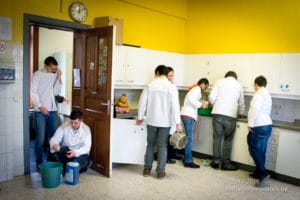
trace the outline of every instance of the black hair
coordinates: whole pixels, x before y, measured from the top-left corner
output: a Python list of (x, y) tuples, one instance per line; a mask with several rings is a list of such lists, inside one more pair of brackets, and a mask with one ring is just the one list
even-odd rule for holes
[(167, 66), (168, 70), (168, 73), (172, 71), (174, 71), (174, 70), (171, 66)]
[(233, 78), (237, 79), (237, 75), (236, 72), (232, 71), (228, 71), (225, 75), (225, 78), (229, 77), (233, 77)]
[(261, 75), (257, 77), (256, 77), (254, 81), (254, 83), (261, 87), (264, 86), (262, 87), (266, 87), (267, 83), (267, 79), (263, 76)]
[(57, 66), (58, 65), (57, 61), (54, 57), (50, 56), (46, 58), (44, 62), (45, 65), (48, 66), (53, 65)]
[(205, 85), (209, 85), (209, 82), (207, 78), (202, 78), (196, 83), (199, 85), (201, 85), (203, 82)]
[(70, 118), (71, 120), (82, 119), (83, 113), (81, 111), (77, 110), (73, 110), (70, 115)]
[(168, 67), (167, 67), (164, 65), (158, 65), (155, 70), (155, 74), (158, 75), (163, 75), (167, 76), (169, 72)]

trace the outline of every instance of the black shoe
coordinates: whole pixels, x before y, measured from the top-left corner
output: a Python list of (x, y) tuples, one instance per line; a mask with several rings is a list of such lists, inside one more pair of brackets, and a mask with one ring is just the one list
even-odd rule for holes
[(172, 156), (172, 158), (178, 160), (182, 160), (182, 157), (184, 157), (176, 154)]
[(81, 173), (86, 172), (88, 168), (86, 167), (82, 167), (84, 168), (80, 168), (79, 173)]
[(189, 163), (184, 163), (184, 167), (189, 168), (200, 168), (200, 165), (196, 164), (193, 162)]
[(167, 163), (170, 164), (175, 164), (177, 162), (175, 160), (171, 159), (167, 159)]
[(226, 163), (222, 163), (221, 168), (222, 170), (233, 171), (237, 170), (238, 168), (238, 167), (230, 162)]
[(215, 161), (211, 162), (211, 164), (210, 164), (212, 168), (217, 169), (221, 168), (220, 167), (220, 163), (218, 162), (213, 162)]

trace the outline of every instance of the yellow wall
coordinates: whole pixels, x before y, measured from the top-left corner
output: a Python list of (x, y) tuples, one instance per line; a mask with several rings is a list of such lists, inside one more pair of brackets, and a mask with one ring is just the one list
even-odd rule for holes
[[(142, 46), (146, 48), (182, 53), (249, 53), (255, 52), (259, 53), (264, 52), (300, 52), (300, 0), (80, 0), (86, 3), (89, 10), (88, 19), (85, 23), (93, 26), (93, 22), (94, 18), (104, 16), (110, 16), (124, 19), (124, 43)], [(23, 36), (23, 13), (31, 14), (71, 21), (68, 12), (68, 6), (75, 0), (54, 0), (50, 1), (32, 0), (0, 0), (1, 10), (0, 16), (11, 17), (13, 25), (13, 42), (21, 45)]]
[[(104, 16), (110, 16), (124, 19), (124, 43), (142, 46), (142, 47), (146, 48), (176, 52), (184, 52), (184, 44), (185, 22), (187, 6), (187, 0), (81, 0), (88, 8), (88, 18), (85, 24), (93, 25), (94, 18)], [(13, 25), (13, 43), (22, 43), (23, 33), (23, 14), (25, 13), (70, 21), (71, 21), (68, 12), (68, 7), (75, 0), (53, 0), (49, 1), (33, 0), (0, 0), (1, 10), (0, 16), (11, 17)]]
[(242, 53), (253, 52), (257, 53), (264, 52), (300, 52), (300, 0), (188, 0), (188, 15), (186, 37), (186, 53)]

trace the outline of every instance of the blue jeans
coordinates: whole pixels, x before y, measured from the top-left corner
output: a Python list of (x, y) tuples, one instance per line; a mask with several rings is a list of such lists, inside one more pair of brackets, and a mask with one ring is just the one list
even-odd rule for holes
[(149, 125), (147, 125), (147, 146), (146, 150), (145, 159), (144, 169), (149, 169), (151, 170), (154, 157), (154, 152), (156, 145), (157, 147), (157, 152), (158, 150), (157, 159), (157, 165), (156, 172), (164, 172), (167, 158), (167, 146), (170, 129), (170, 127), (156, 127)]
[(43, 163), (43, 147), (45, 142), (46, 136), (46, 127), (47, 129), (48, 136), (47, 140), (47, 143), (49, 143), (49, 138), (51, 138), (54, 134), (58, 126), (57, 123), (57, 115), (56, 111), (51, 111), (50, 110), (49, 115), (45, 115), (40, 112), (34, 112), (35, 122), (35, 126), (36, 138), (35, 147), (36, 165), (38, 168), (39, 164)]
[(268, 140), (271, 134), (272, 129), (272, 125), (268, 125), (264, 126), (261, 126), (252, 128), (252, 131), (248, 133), (247, 140), (248, 145), (250, 154), (255, 162), (256, 168), (254, 173), (258, 175), (260, 179), (267, 176), (269, 174), (268, 173), (265, 167), (266, 152)]
[(195, 121), (196, 120), (192, 119), (181, 117), (181, 119), (183, 123), (185, 128), (185, 132), (188, 138), (188, 141), (185, 148), (185, 157), (184, 162), (187, 163), (191, 163), (192, 161), (192, 146), (194, 134), (195, 128)]
[[(232, 141), (236, 127), (236, 119), (231, 117), (220, 115), (214, 115), (212, 116), (213, 122), (212, 120), (213, 128), (213, 146), (214, 162), (218, 162), (222, 161), (222, 162), (226, 163), (230, 161), (230, 159), (232, 148)], [(224, 141), (223, 146), (221, 145), (224, 137)]]

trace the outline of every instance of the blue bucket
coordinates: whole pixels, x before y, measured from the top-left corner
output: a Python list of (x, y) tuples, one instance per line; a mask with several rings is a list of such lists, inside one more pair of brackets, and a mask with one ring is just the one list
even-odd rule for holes
[(69, 184), (74, 185), (78, 184), (79, 180), (79, 175), (80, 167), (79, 163), (75, 161), (76, 162), (72, 161), (74, 162), (68, 162), (66, 166), (65, 181), (65, 182)]
[(49, 188), (53, 188), (58, 186), (60, 184), (61, 180), (62, 167), (62, 163), (58, 162), (46, 162), (39, 165), (40, 170), (42, 179), (42, 183), (43, 187)]

